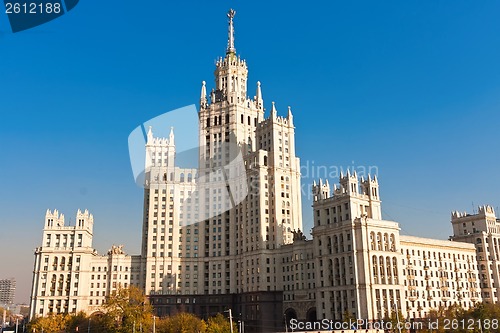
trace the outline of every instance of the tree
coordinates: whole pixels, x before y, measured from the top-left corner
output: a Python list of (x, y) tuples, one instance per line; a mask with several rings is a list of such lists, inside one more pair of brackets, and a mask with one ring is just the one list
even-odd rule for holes
[(72, 332), (79, 331), (83, 331), (82, 328), (83, 326), (87, 327), (88, 323), (88, 319), (87, 315), (83, 312), (79, 312), (78, 314), (69, 316), (66, 320), (66, 324), (65, 326), (66, 330), (68, 330)]
[[(457, 304), (450, 305), (448, 308), (441, 307), (437, 309), (430, 310), (427, 318), (429, 323), (440, 323), (432, 329), (432, 333), (448, 332), (451, 330), (445, 330), (444, 324), (445, 320), (449, 320), (450, 324), (452, 322), (459, 323), (458, 327), (453, 329), (454, 332), (480, 333), (478, 332), (486, 333), (499, 332), (497, 324), (492, 324), (499, 321), (492, 322), (500, 317), (500, 304), (494, 304), (478, 303), (472, 308), (466, 310)], [(430, 326), (421, 331), (424, 332), (431, 332)], [(479, 325), (480, 322), (482, 326)]]
[(42, 317), (38, 317), (31, 321), (28, 326), (28, 330), (31, 332), (35, 332), (54, 333), (58, 333), (66, 330), (68, 321), (70, 316), (61, 314), (49, 314), (48, 316)]
[(205, 322), (193, 314), (189, 313), (182, 312), (172, 316), (163, 318), (157, 322), (157, 332), (162, 333), (206, 333), (206, 326)]
[[(208, 319), (207, 324), (207, 328), (206, 332), (209, 333), (230, 333), (231, 331), (230, 321), (225, 317), (222, 314), (218, 313), (215, 317), (212, 317)], [(237, 328), (235, 323), (233, 323), (233, 332), (238, 332)]]
[(152, 307), (146, 302), (146, 298), (141, 290), (133, 285), (128, 288), (120, 288), (108, 297), (107, 302), (103, 305), (104, 312), (105, 312), (101, 318), (98, 318), (101, 326), (106, 328), (106, 332), (119, 332), (128, 333), (134, 331), (134, 326), (137, 328), (142, 326), (144, 332), (152, 326)]

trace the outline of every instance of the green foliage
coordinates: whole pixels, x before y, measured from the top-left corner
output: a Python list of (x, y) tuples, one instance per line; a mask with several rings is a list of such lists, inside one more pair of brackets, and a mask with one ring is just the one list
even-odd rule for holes
[[(157, 333), (230, 333), (231, 331), (230, 321), (221, 314), (218, 314), (214, 317), (209, 318), (206, 322), (194, 315), (189, 313), (179, 313), (175, 315), (156, 320), (156, 329)], [(237, 327), (236, 323), (233, 323), (233, 332), (238, 333)]]
[(43, 317), (37, 317), (30, 322), (28, 328), (28, 332), (47, 333), (72, 332), (86, 333), (90, 331), (92, 333), (128, 333), (133, 332), (135, 325), (137, 333), (141, 332), (138, 328), (142, 327), (143, 332), (151, 332), (153, 319), (151, 306), (146, 302), (146, 298), (140, 289), (133, 287), (123, 289), (121, 288), (107, 298), (107, 302), (103, 306), (103, 313), (93, 315), (89, 317), (83, 312), (73, 315), (53, 314)]
[[(88, 333), (149, 333), (153, 331), (153, 315), (152, 308), (147, 302), (146, 298), (140, 289), (133, 287), (123, 289), (119, 289), (107, 298), (107, 302), (102, 307), (103, 312), (89, 317), (83, 312), (74, 315), (62, 314), (51, 314), (47, 316), (34, 318), (28, 325), (28, 332), (45, 333)], [(221, 314), (211, 318), (206, 322), (191, 313), (179, 313), (175, 315), (163, 318), (155, 318), (156, 333), (231, 333), (230, 321)], [(233, 322), (233, 333), (238, 333), (237, 325)]]
[(180, 313), (173, 316), (163, 318), (157, 321), (156, 329), (157, 333), (202, 333), (206, 332), (206, 326), (205, 322), (194, 315), (189, 313)]
[[(209, 318), (207, 322), (207, 328), (206, 332), (209, 333), (230, 333), (231, 331), (230, 321), (221, 314), (220, 313), (213, 317)], [(237, 324), (233, 322), (233, 332), (238, 332), (236, 325)]]
[[(0, 306), (0, 316), (4, 316), (3, 315), (4, 308)], [(6, 312), (6, 316), (10, 316), (12, 314), (10, 310), (7, 309)]]
[[(439, 326), (431, 328), (433, 333), (447, 333), (451, 331), (459, 333), (487, 333), (500, 332), (500, 304), (495, 304), (477, 303), (473, 308), (466, 310), (455, 304), (447, 308), (441, 307), (431, 310), (424, 323), (435, 323), (439, 321)], [(430, 326), (420, 332), (431, 332)], [(493, 325), (492, 320), (496, 320), (497, 325)], [(450, 325), (445, 328), (445, 321)], [(454, 323), (458, 326), (453, 327), (450, 323)]]
[(403, 315), (401, 311), (399, 309), (397, 313), (393, 308), (389, 317), (384, 318), (384, 322), (390, 322), (391, 324), (392, 329), (389, 331), (394, 332), (399, 332), (398, 325), (398, 324), (401, 325), (404, 321), (405, 320)]
[(103, 328), (107, 332), (125, 333), (134, 332), (134, 326), (137, 332), (141, 326), (144, 331), (149, 331), (152, 326), (152, 307), (146, 302), (146, 298), (140, 289), (134, 286), (127, 288), (120, 288), (108, 297), (107, 301), (103, 306), (104, 314), (96, 318), (97, 327)]
[(343, 314), (342, 316), (343, 320), (343, 322), (347, 322), (354, 321), (357, 319), (355, 317), (350, 311), (346, 310)]
[(28, 326), (28, 331), (33, 332), (56, 333), (58, 333), (66, 330), (68, 322), (70, 319), (70, 315), (56, 314), (51, 314), (45, 317), (39, 317), (31, 321)]

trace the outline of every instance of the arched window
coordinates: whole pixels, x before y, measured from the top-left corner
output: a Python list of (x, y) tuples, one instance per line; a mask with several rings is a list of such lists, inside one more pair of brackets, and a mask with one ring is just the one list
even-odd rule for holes
[(181, 173), (180, 176), (180, 182), (184, 182), (185, 178), (184, 173)]
[(384, 259), (381, 255), (379, 258), (379, 269), (381, 280), (381, 284), (385, 284), (386, 283), (385, 276), (385, 268)]
[(210, 119), (209, 116), (206, 120), (206, 127), (210, 127)]
[(393, 273), (394, 281), (395, 284), (398, 284), (398, 275), (397, 262), (397, 258), (395, 257), (393, 257), (392, 262)]
[(373, 271), (374, 279), (374, 283), (377, 284), (379, 283), (378, 278), (378, 265), (377, 258), (378, 257), (374, 256), (372, 258)]
[(386, 268), (387, 282), (388, 284), (392, 284), (392, 274), (391, 265), (391, 261), (390, 257), (387, 257), (386, 260)]

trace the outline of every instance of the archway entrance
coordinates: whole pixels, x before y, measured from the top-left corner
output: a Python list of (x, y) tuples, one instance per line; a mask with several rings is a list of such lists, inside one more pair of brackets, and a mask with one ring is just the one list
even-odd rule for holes
[(292, 308), (288, 308), (284, 313), (285, 319), (287, 326), (289, 325), (291, 319), (297, 319), (297, 315), (296, 311)]
[(307, 312), (306, 316), (306, 320), (312, 322), (317, 320), (316, 308), (310, 308)]

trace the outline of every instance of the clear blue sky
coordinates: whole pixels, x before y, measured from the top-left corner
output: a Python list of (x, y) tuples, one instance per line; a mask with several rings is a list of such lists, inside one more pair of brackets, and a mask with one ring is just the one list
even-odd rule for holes
[[(260, 79), (267, 110), (274, 99), (280, 114), (285, 115), (288, 104), (292, 106), (296, 128), (296, 149), (303, 162), (329, 166), (371, 165), (378, 166), (384, 217), (401, 222), (402, 233), (446, 239), (451, 233), (449, 218), (451, 209), (472, 211), (472, 203), (500, 206), (499, 148), (500, 98), (500, 1), (463, 1), (409, 0), (405, 1), (325, 1), (321, 3), (266, 1), (201, 1), (197, 2), (165, 1), (81, 1), (75, 9), (57, 20), (24, 32), (12, 34), (5, 14), (0, 13), (0, 160), (3, 177), (0, 182), (0, 278), (14, 276), (18, 280), (17, 301), (28, 301), (33, 261), (33, 249), (40, 245), (45, 210), (57, 208), (73, 221), (77, 208), (88, 209), (95, 215), (95, 246), (102, 254), (113, 244), (124, 244), (128, 253), (139, 254), (142, 213), (142, 190), (135, 185), (128, 159), (127, 136), (136, 126), (157, 115), (173, 109), (198, 102), (201, 80), (207, 80), (209, 90), (213, 85), (214, 59), (225, 54), (227, 26), (226, 12), (231, 7), (236, 9), (236, 49), (249, 64), (249, 91), (252, 96), (256, 81)], [(304, 219), (306, 235), (311, 227), (309, 201), (304, 200)]]

